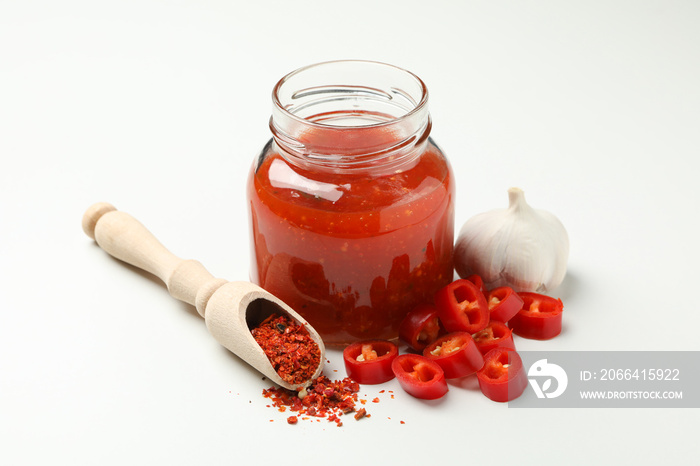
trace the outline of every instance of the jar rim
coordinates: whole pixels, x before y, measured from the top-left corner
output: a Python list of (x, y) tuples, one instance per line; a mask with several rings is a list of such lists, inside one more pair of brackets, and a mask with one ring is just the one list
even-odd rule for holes
[[(326, 129), (343, 130), (354, 130), (358, 128), (377, 128), (394, 125), (403, 121), (411, 119), (413, 116), (424, 111), (427, 107), (428, 99), (428, 90), (423, 80), (414, 73), (403, 68), (380, 61), (349, 59), (342, 59), (315, 63), (298, 68), (282, 77), (275, 85), (272, 91), (272, 98), (273, 104), (277, 111), (281, 111), (286, 117), (308, 126)], [(370, 124), (341, 126), (315, 121), (298, 115), (291, 111), (284, 105), (280, 99), (280, 89), (293, 78), (304, 72), (326, 66), (335, 64), (350, 64), (367, 65), (381, 67), (394, 71), (409, 77), (416, 81), (420, 89), (420, 100), (414, 103), (413, 107), (405, 113), (380, 122)]]

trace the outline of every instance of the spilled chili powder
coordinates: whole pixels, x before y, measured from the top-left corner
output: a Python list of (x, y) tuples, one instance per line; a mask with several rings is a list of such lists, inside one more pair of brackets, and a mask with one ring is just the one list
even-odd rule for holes
[[(324, 376), (320, 376), (308, 387), (304, 390), (297, 392), (275, 387), (263, 390), (263, 396), (272, 400), (272, 405), (280, 410), (287, 409), (296, 413), (295, 419), (324, 418), (331, 422), (335, 422), (338, 427), (343, 425), (341, 418), (344, 414), (355, 412), (355, 405), (358, 400), (359, 383), (349, 378), (337, 381), (332, 381)], [(356, 420), (370, 416), (363, 408), (354, 415)]]
[(320, 363), (320, 350), (317, 344), (311, 337), (304, 326), (285, 315), (272, 314), (259, 325), (251, 330), (253, 337), (269, 359), (274, 369), (283, 380), (291, 384), (300, 384), (309, 380), (314, 374)]

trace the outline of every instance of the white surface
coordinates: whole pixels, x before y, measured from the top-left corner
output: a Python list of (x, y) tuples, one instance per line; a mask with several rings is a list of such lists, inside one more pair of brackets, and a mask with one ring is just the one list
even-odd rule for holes
[[(698, 350), (700, 319), (693, 296), (698, 285), (698, 150), (700, 142), (700, 3), (688, 1), (372, 2), (86, 1), (43, 2), (0, 1), (0, 328), (0, 464), (230, 464), (241, 457), (262, 462), (324, 460), (339, 464), (400, 464), (509, 461), (514, 464), (671, 463), (696, 452), (697, 410), (614, 409), (518, 410), (491, 402), (475, 391), (454, 387), (443, 401), (425, 404), (402, 393), (395, 382), (362, 390), (371, 400), (381, 388), (396, 392), (367, 407), (373, 418), (339, 427), (323, 422), (287, 426), (285, 414), (266, 407), (260, 391), (269, 385), (212, 339), (194, 309), (173, 300), (160, 283), (108, 257), (80, 231), (81, 214), (91, 203), (105, 199), (138, 218), (176, 255), (199, 259), (214, 275), (229, 279), (247, 279), (249, 255), (244, 184), (250, 163), (269, 136), (270, 91), (278, 78), (297, 67), (327, 59), (358, 58), (386, 61), (421, 75), (430, 89), (433, 135), (452, 161), (458, 184), (457, 226), (476, 212), (506, 205), (508, 186), (522, 186), (531, 205), (553, 211), (567, 227), (571, 240), (570, 274), (559, 292), (565, 303), (565, 333), (551, 342), (516, 341), (519, 349), (586, 350)], [(329, 352), (329, 376), (343, 373), (340, 353)]]

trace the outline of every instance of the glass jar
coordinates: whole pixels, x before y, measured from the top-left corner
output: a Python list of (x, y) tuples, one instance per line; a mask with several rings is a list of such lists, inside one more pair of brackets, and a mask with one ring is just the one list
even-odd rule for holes
[(415, 74), (384, 63), (361, 61), (336, 61), (312, 65), (292, 72), (279, 81), (273, 91), (273, 109), (270, 125), (272, 137), (254, 162), (248, 180), (252, 249), (251, 280), (289, 304), (319, 332), (327, 345), (340, 345), (361, 339), (397, 339), (400, 320), (418, 304), (432, 302), (435, 292), (453, 279), (454, 191), (453, 175), (446, 157), (429, 137), (431, 127), (426, 86)]

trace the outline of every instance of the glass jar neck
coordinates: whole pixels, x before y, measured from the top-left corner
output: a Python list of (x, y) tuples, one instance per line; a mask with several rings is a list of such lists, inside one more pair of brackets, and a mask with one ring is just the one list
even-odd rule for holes
[(383, 63), (363, 61), (337, 61), (317, 64), (294, 71), (280, 80), (273, 90), (273, 110), (269, 125), (275, 141), (284, 158), (293, 163), (338, 170), (352, 170), (380, 166), (388, 168), (407, 163), (421, 152), (430, 134), (431, 124), (428, 108), (428, 94), (426, 86), (417, 76), (405, 70)]

